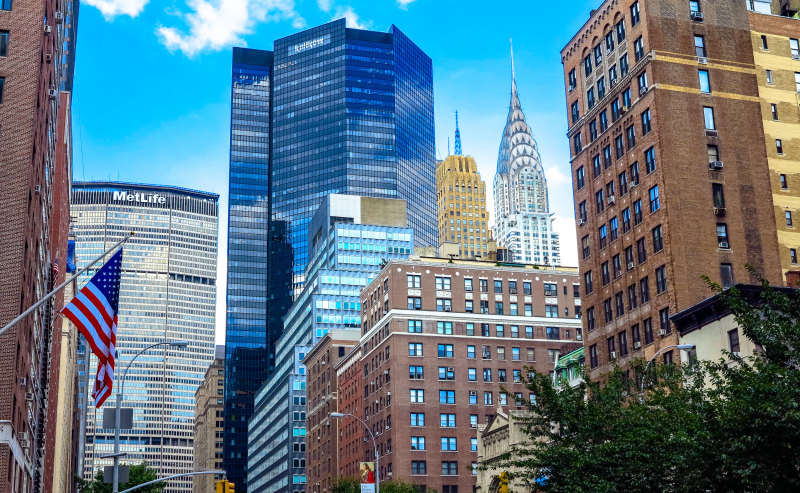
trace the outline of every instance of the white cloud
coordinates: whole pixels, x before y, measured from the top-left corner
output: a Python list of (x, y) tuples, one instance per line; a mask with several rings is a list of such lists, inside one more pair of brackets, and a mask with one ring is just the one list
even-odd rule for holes
[(341, 7), (337, 7), (334, 17), (336, 19), (344, 17), (346, 20), (346, 24), (348, 28), (363, 29), (371, 29), (372, 25), (372, 21), (362, 21), (359, 16), (355, 12), (351, 6), (345, 8)]
[(332, 9), (332, 1), (330, 0), (317, 0), (318, 7), (323, 11), (328, 12)]
[(131, 17), (136, 17), (145, 7), (149, 0), (86, 0), (86, 4), (96, 7), (107, 20), (119, 15), (127, 15)]
[(171, 51), (180, 50), (190, 57), (204, 50), (217, 50), (236, 44), (245, 44), (241, 36), (251, 33), (256, 23), (268, 21), (290, 21), (297, 30), (306, 26), (304, 19), (294, 10), (294, 0), (189, 0), (188, 5), (194, 12), (182, 15), (188, 26), (188, 34), (173, 27), (159, 26), (156, 32), (165, 46)]
[(407, 10), (408, 5), (414, 2), (416, 0), (397, 0), (397, 2), (400, 8), (405, 10), (406, 8)]
[(554, 166), (545, 168), (545, 175), (549, 186), (550, 185), (558, 185), (566, 183), (570, 180), (570, 177), (563, 173), (559, 167)]
[(570, 217), (566, 217), (556, 216), (553, 226), (555, 230), (559, 235), (561, 259), (560, 265), (578, 267), (578, 252), (576, 234), (576, 226), (574, 218)]

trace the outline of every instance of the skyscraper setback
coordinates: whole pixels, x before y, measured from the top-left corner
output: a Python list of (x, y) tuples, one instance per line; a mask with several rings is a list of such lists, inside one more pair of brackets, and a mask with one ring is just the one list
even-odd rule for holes
[(515, 261), (527, 263), (557, 265), (561, 263), (559, 236), (553, 229), (553, 218), (550, 213), (547, 183), (536, 143), (521, 107), (514, 72), (512, 51), (512, 89), (508, 117), (502, 136), (498, 156), (497, 169), (494, 182), (495, 220), (495, 236), (498, 246), (509, 249)]
[(273, 51), (235, 48), (233, 54), (228, 299), (225, 434), (225, 466), (229, 478), (243, 490), (246, 478), (248, 420), (253, 412), (253, 395), (275, 364), (275, 344), (283, 328), (282, 320), (294, 298), (302, 290), (308, 254), (307, 230), (312, 216), (326, 194), (337, 193), (406, 200), (409, 220), (417, 246), (437, 245), (432, 70), (432, 60), (395, 26), (386, 33), (349, 29), (342, 19), (275, 41)]

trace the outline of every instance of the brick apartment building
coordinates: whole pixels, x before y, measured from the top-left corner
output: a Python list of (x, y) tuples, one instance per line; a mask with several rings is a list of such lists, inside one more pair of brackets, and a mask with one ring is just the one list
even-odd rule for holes
[[(610, 370), (615, 359), (624, 368), (632, 357), (650, 358), (660, 349), (678, 342), (678, 334), (670, 327), (669, 316), (711, 295), (702, 275), (728, 286), (736, 282), (752, 283), (758, 280), (745, 269), (747, 263), (773, 283), (781, 283), (780, 261), (763, 133), (761, 104), (752, 50), (747, 2), (731, 0), (689, 2), (682, 0), (606, 0), (562, 50), (580, 263), (586, 351), (592, 379)], [(664, 352), (664, 361), (672, 361), (673, 352)]]
[[(76, 18), (65, 15), (73, 11), (73, 2), (52, 0), (21, 2), (5, 0), (0, 3), (0, 135), (0, 248), (5, 256), (0, 283), (0, 327), (4, 326), (48, 292), (54, 285), (53, 265), (58, 261), (63, 281), (66, 264), (66, 246), (69, 221), (69, 185), (71, 178), (71, 138), (68, 112), (69, 97), (58, 92), (60, 88), (71, 89), (71, 71), (66, 68), (66, 60), (73, 60)], [(55, 315), (63, 304), (63, 294), (0, 336), (0, 490), (22, 492), (50, 490), (61, 486), (54, 479), (54, 458), (57, 400), (61, 376), (58, 371), (61, 339), (61, 321)]]
[[(580, 339), (578, 276), (575, 269), (558, 268), (542, 270), (518, 264), (419, 258), (407, 261), (391, 261), (362, 292), (362, 354), (363, 387), (360, 394), (363, 417), (375, 434), (380, 458), (380, 478), (405, 480), (445, 493), (470, 492), (477, 482), (473, 467), (477, 460), (477, 427), (499, 409), (516, 409), (518, 400), (530, 398), (520, 379), (526, 366), (545, 373), (552, 371), (562, 345)], [(362, 461), (373, 460), (372, 443), (364, 443), (361, 450)], [(511, 395), (501, 392), (503, 386)]]
[[(363, 369), (361, 365), (362, 349), (359, 342), (335, 366), (337, 382), (338, 412), (353, 415), (360, 419), (364, 418), (363, 409)], [(338, 434), (336, 446), (338, 451), (338, 477), (357, 477), (359, 473), (359, 463), (364, 459), (365, 435), (363, 426), (355, 419), (346, 419), (339, 422), (338, 427)]]
[[(194, 446), (194, 464), (196, 470), (213, 469), (222, 469), (223, 439), (224, 386), (225, 374), (225, 348), (222, 344), (215, 347), (214, 360), (207, 370), (202, 384), (195, 393)], [(193, 493), (205, 493), (214, 491), (217, 478), (211, 475), (201, 475), (193, 478), (192, 489)]]
[(361, 332), (357, 329), (329, 331), (309, 352), (303, 361), (307, 371), (307, 429), (306, 442), (307, 472), (306, 491), (310, 493), (318, 493), (330, 491), (340, 473), (338, 437), (340, 427), (350, 425), (351, 418), (347, 418), (347, 422), (330, 418), (328, 414), (339, 411), (338, 397), (341, 392), (337, 386), (337, 373), (336, 366), (340, 361), (344, 360), (351, 349), (358, 344)]

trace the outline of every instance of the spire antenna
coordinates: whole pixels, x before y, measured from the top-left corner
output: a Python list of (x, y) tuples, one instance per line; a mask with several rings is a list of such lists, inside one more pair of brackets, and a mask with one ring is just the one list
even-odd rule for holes
[(456, 109), (455, 116), (456, 120), (455, 137), (455, 144), (454, 155), (462, 155), (462, 146), (460, 132), (458, 124), (458, 112)]
[(510, 38), (511, 58), (512, 78), (512, 80), (515, 80), (515, 69), (514, 64), (513, 45), (513, 40), (514, 39)]

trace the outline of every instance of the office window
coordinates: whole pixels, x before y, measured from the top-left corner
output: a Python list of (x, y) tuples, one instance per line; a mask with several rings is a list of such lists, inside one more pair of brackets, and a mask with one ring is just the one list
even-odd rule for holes
[(793, 264), (798, 264), (797, 249), (793, 248), (792, 247), (789, 251), (790, 255), (790, 262)]
[(709, 93), (711, 92), (709, 76), (709, 72), (706, 70), (699, 70), (699, 83), (700, 89), (702, 93)]
[(412, 436), (411, 439), (411, 449), (414, 450), (426, 450), (425, 441), (425, 437), (419, 436)]
[(438, 344), (437, 349), (437, 356), (442, 357), (453, 358), (453, 344)]
[(608, 122), (607, 113), (605, 109), (600, 112), (599, 116), (600, 126), (600, 132), (604, 132), (608, 127)]
[(413, 403), (424, 403), (424, 389), (410, 389), (410, 402)]
[(585, 180), (584, 167), (582, 166), (576, 170), (576, 183), (577, 189), (582, 189), (585, 185)]
[(768, 69), (765, 72), (766, 80), (767, 84), (773, 84), (773, 78), (772, 71)]
[(697, 57), (706, 57), (707, 55), (705, 43), (703, 36), (695, 35), (694, 40), (695, 52)]
[(412, 379), (424, 379), (424, 367), (422, 366), (416, 366), (410, 365), (409, 368), (409, 378)]
[(714, 183), (712, 185), (712, 191), (713, 203), (715, 208), (724, 209), (725, 207), (724, 189), (722, 184)]
[(643, 58), (645, 51), (644, 53), (643, 39), (640, 35), (634, 42), (634, 48), (635, 60), (637, 62)]
[(793, 225), (792, 212), (790, 211), (786, 211), (785, 213), (786, 225), (790, 227), (794, 226)]
[[(439, 404), (455, 404), (455, 391), (449, 390), (439, 390)], [(440, 374), (441, 376), (441, 371)]]
[(617, 39), (618, 43), (620, 43), (625, 40), (626, 34), (624, 19), (621, 19), (616, 25)]
[(782, 155), (783, 153), (782, 139), (776, 139), (776, 150), (777, 154)]
[(425, 414), (423, 413), (411, 413), (410, 416), (411, 417), (410, 422), (410, 426), (418, 426), (420, 427), (425, 426)]
[(712, 107), (703, 107), (704, 115), (704, 121), (706, 130), (715, 130), (716, 128), (715, 126), (714, 111)]
[(778, 112), (777, 105), (775, 104), (770, 104), (771, 109), (772, 119), (775, 121), (779, 120), (778, 116)]
[(660, 199), (658, 186), (653, 186), (649, 191), (649, 196), (650, 212), (653, 213), (660, 209)]
[(412, 461), (411, 466), (411, 475), (427, 475), (426, 465), (426, 461), (422, 460), (420, 461)]
[(599, 365), (598, 360), (597, 345), (595, 344), (591, 346), (590, 347), (590, 368), (594, 369), (598, 367)]
[(423, 344), (421, 343), (414, 343), (412, 342), (408, 344), (409, 350), (409, 356), (423, 356)]
[(716, 228), (717, 234), (717, 238), (720, 248), (727, 248), (729, 244), (727, 225), (724, 223), (717, 223)]
[(659, 252), (664, 249), (663, 242), (662, 229), (661, 224), (652, 229), (653, 249), (654, 254), (655, 253)]
[(734, 276), (733, 271), (732, 264), (726, 263), (722, 263), (720, 266), (720, 271), (721, 283), (723, 288), (728, 288), (734, 285)]
[(635, 126), (631, 125), (626, 129), (627, 146), (627, 150), (631, 150), (636, 145)]
[(639, 284), (640, 299), (642, 304), (646, 303), (650, 301), (649, 284), (649, 280), (647, 276), (643, 277), (645, 278), (640, 279)]
[(713, 163), (719, 161), (720, 161), (719, 156), (719, 151), (718, 146), (714, 145), (707, 145), (707, 149), (708, 159), (709, 163)]
[(408, 332), (411, 333), (421, 333), (422, 331), (422, 321), (420, 320), (408, 320)]
[(667, 281), (666, 268), (663, 264), (662, 266), (658, 267), (655, 272), (656, 276), (656, 289), (658, 294), (665, 292), (667, 289)]
[(630, 8), (631, 16), (631, 24), (632, 26), (636, 26), (639, 22), (640, 20), (640, 16), (638, 0), (632, 4)]
[(421, 276), (419, 275), (407, 275), (407, 287), (410, 288), (421, 288)]

